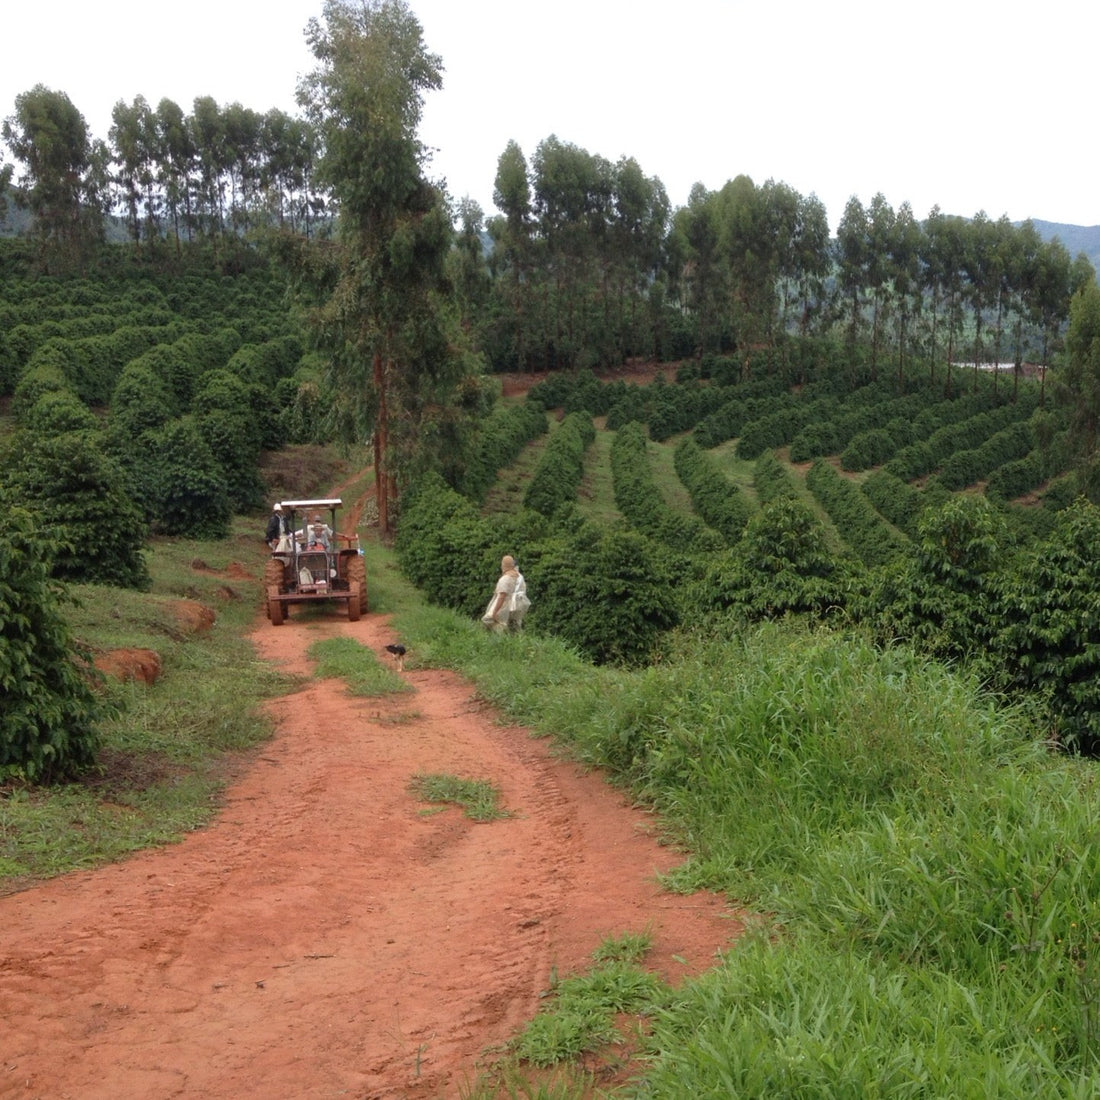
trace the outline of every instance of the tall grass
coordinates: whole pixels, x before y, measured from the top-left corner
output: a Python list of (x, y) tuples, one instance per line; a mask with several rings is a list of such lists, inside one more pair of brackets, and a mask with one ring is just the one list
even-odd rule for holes
[(966, 677), (900, 649), (881, 652), (859, 637), (770, 624), (725, 641), (684, 635), (665, 664), (635, 673), (585, 667), (565, 648), (544, 638), (486, 636), (472, 623), (423, 607), (397, 617), (403, 633), (424, 660), (460, 667), (512, 719), (562, 739), (581, 760), (604, 767), (659, 811), (670, 836), (690, 854), (668, 880), (672, 889), (716, 888), (760, 914), (767, 931), (732, 948), (714, 972), (686, 986), (657, 1013), (646, 1074), (631, 1092), (639, 1096), (922, 1096), (1082, 1096), (1100, 1092), (1100, 855), (1091, 764), (1048, 755), (1023, 711), (1007, 708)]

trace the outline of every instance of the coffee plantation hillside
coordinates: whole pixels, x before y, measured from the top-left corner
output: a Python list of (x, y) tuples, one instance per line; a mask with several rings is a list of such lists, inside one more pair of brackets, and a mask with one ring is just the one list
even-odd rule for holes
[(122, 584), (142, 584), (140, 553), (143, 532), (204, 536), (225, 534), (232, 513), (257, 508), (264, 498), (258, 462), (263, 451), (322, 439), (329, 429), (313, 406), (318, 389), (318, 362), (306, 352), (303, 329), (285, 300), (285, 282), (257, 259), (251, 267), (227, 275), (205, 262), (169, 275), (120, 252), (105, 252), (95, 278), (50, 278), (34, 272), (16, 242), (5, 242), (6, 266), (0, 303), (0, 397), (9, 407), (15, 429), (6, 443), (4, 493), (32, 507), (60, 545), (80, 545), (79, 561), (62, 552), (54, 568), (57, 576)]
[[(554, 375), (495, 413), (481, 462), (497, 468), (497, 485), (524, 484), (525, 492), (503, 491), (463, 493), (438, 478), (421, 481), (407, 496), (396, 544), (406, 571), (430, 598), (473, 617), (484, 602), (485, 580), (503, 553), (515, 553), (532, 589), (541, 595), (530, 615), (530, 628), (564, 637), (595, 663), (645, 665), (661, 658), (685, 629), (728, 634), (749, 623), (795, 615), (844, 629), (866, 631), (881, 644), (907, 643), (936, 658), (972, 665), (997, 690), (1050, 704), (1050, 736), (1089, 749), (1100, 734), (1100, 696), (1095, 685), (1100, 634), (1089, 609), (1098, 582), (1088, 545), (1100, 531), (1096, 509), (1076, 494), (1064, 418), (1036, 382), (1011, 388), (991, 374), (959, 371), (933, 381), (926, 373), (876, 379), (841, 364), (785, 377), (783, 363), (761, 356), (747, 382), (737, 361), (714, 358), (643, 385), (598, 379), (590, 373)], [(556, 496), (538, 489), (552, 469)]]

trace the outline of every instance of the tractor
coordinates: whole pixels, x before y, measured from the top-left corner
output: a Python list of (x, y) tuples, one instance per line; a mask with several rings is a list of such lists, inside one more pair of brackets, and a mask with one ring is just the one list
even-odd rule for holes
[[(287, 533), (280, 536), (266, 565), (264, 578), (266, 613), (273, 625), (280, 626), (288, 615), (291, 604), (325, 601), (346, 601), (349, 621), (356, 622), (367, 609), (367, 589), (365, 565), (357, 534), (347, 535), (336, 533), (336, 514), (343, 501), (333, 498), (314, 500), (292, 500), (280, 502)], [(321, 519), (326, 510), (329, 518), (327, 523)]]

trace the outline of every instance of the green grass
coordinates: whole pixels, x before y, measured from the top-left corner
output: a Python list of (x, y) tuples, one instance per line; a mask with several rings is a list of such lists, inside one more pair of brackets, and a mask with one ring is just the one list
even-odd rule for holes
[[(98, 764), (79, 782), (40, 788), (9, 785), (0, 792), (0, 890), (77, 868), (93, 867), (149, 846), (175, 841), (210, 819), (219, 806), (222, 790), (249, 751), (269, 737), (273, 728), (258, 708), (261, 702), (289, 689), (291, 681), (257, 658), (246, 636), (258, 612), (258, 582), (238, 576), (240, 564), (257, 568), (264, 552), (254, 519), (238, 519), (229, 540), (212, 544), (156, 539), (147, 552), (154, 585), (148, 594), (96, 586), (74, 586), (76, 603), (63, 608), (75, 636), (96, 651), (122, 647), (154, 649), (161, 660), (161, 676), (154, 685), (108, 681), (103, 687), (118, 713), (103, 725)], [(175, 609), (181, 598), (213, 608), (216, 618), (208, 631), (195, 633)]]
[[(582, 763), (608, 768), (658, 815), (668, 838), (688, 856), (665, 880), (672, 890), (716, 889), (756, 911), (762, 930), (727, 953), (717, 968), (654, 1007), (645, 1078), (627, 1096), (1064, 1096), (1085, 1098), (1100, 1089), (1100, 818), (1090, 764), (1047, 754), (1026, 712), (1007, 708), (969, 678), (900, 649), (883, 652), (857, 636), (771, 624), (722, 641), (685, 633), (663, 665), (637, 672), (590, 668), (550, 638), (486, 636), (472, 624), (439, 609), (416, 608), (398, 616), (397, 624), (424, 664), (460, 668), (513, 721), (558, 738)], [(545, 1064), (568, 1051), (587, 1069), (610, 1033), (580, 1010), (539, 1022), (518, 1048), (524, 1065)]]
[(681, 437), (677, 436), (659, 445), (647, 439), (646, 451), (652, 473), (653, 479), (661, 498), (669, 508), (681, 515), (694, 516), (695, 514), (690, 495), (676, 473), (674, 466), (675, 449)]
[(485, 514), (511, 514), (522, 510), (525, 492), (549, 439), (559, 426), (559, 422), (551, 416), (549, 423), (549, 431), (528, 443), (513, 463), (499, 471), (497, 480), (487, 493), (483, 508)]
[(417, 774), (410, 783), (410, 791), (418, 798), (429, 803), (448, 803), (460, 806), (467, 817), (478, 822), (487, 822), (509, 817), (510, 813), (500, 806), (500, 790), (488, 780), (465, 778), (447, 774), (433, 774)]
[(615, 433), (605, 430), (597, 430), (595, 438), (585, 455), (584, 472), (578, 491), (578, 511), (584, 518), (602, 525), (609, 526), (621, 521), (622, 517), (615, 502), (614, 490), (610, 462), (610, 449)]
[(316, 674), (322, 678), (339, 678), (345, 681), (351, 694), (357, 696), (377, 696), (414, 691), (413, 687), (395, 672), (383, 665), (371, 650), (351, 638), (339, 637), (315, 642), (310, 645), (307, 656), (316, 663)]

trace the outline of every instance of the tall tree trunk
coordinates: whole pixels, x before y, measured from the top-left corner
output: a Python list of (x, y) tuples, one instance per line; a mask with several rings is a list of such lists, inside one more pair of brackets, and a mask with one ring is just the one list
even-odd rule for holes
[(385, 366), (381, 352), (376, 351), (373, 358), (373, 378), (378, 398), (378, 409), (374, 437), (374, 452), (376, 495), (379, 531), (384, 534), (388, 533), (390, 525), (389, 512), (389, 480), (386, 475), (385, 458), (388, 441), (388, 415), (385, 380)]

